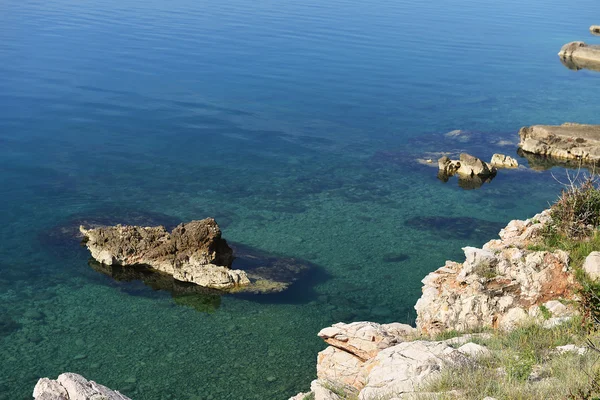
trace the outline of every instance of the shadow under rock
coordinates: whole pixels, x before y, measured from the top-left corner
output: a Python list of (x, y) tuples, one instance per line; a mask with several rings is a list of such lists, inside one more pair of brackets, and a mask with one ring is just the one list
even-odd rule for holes
[(526, 152), (519, 148), (518, 153), (521, 157), (526, 158), (530, 168), (537, 171), (545, 171), (557, 167), (571, 169), (578, 169), (583, 168), (588, 169), (591, 173), (599, 166), (592, 164), (585, 164), (580, 161), (582, 160), (574, 159), (563, 159), (540, 155)]
[(596, 61), (587, 61), (580, 59), (575, 60), (571, 58), (566, 58), (560, 57), (561, 63), (567, 68), (571, 70), (578, 71), (584, 69), (593, 71), (600, 72), (600, 63)]
[(489, 221), (471, 217), (456, 217), (434, 216), (418, 216), (409, 219), (404, 222), (405, 225), (411, 228), (423, 231), (428, 231), (435, 235), (445, 239), (475, 239), (480, 238), (488, 241), (490, 237), (495, 237), (501, 229), (505, 227), (506, 223)]
[[(154, 270), (146, 266), (141, 265), (124, 267), (116, 265), (109, 266), (90, 259), (87, 263), (92, 269), (105, 275), (113, 279), (105, 281), (108, 285), (119, 288), (123, 292), (131, 295), (152, 297), (151, 292), (146, 289), (150, 288), (154, 291), (169, 291), (175, 303), (191, 307), (201, 312), (211, 313), (217, 310), (220, 306), (222, 293), (217, 290), (212, 289), (186, 282), (182, 282), (175, 279), (170, 275)], [(137, 281), (142, 282), (145, 286), (131, 284)]]

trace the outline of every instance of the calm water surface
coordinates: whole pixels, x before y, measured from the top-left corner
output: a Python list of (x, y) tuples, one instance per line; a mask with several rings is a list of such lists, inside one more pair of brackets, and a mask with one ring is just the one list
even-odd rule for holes
[[(315, 333), (335, 321), (412, 322), (423, 276), (450, 258), (461, 261), (460, 247), (487, 242), (509, 219), (529, 217), (553, 200), (560, 189), (549, 171), (504, 171), (479, 190), (462, 190), (454, 179), (444, 184), (436, 179), (436, 169), (414, 161), (438, 151), (470, 151), (485, 159), (496, 151), (515, 156), (518, 127), (534, 123), (600, 122), (596, 102), (600, 73), (567, 70), (555, 54), (569, 40), (599, 41), (586, 31), (600, 13), (598, 0), (557, 1), (353, 1), (137, 1), (4, 0), (0, 12), (0, 399), (28, 399), (38, 377), (73, 371), (119, 390), (134, 399), (285, 399), (307, 387), (315, 376), (316, 353), (325, 347)], [(292, 290), (277, 296), (233, 296), (185, 303), (138, 283), (116, 282), (88, 267), (88, 253), (68, 235), (79, 222), (102, 218), (123, 221), (180, 221), (209, 217), (216, 217), (227, 239), (283, 257), (293, 257), (313, 265), (313, 272)], [(443, 134), (456, 128), (471, 133), (466, 137), (451, 139)]]

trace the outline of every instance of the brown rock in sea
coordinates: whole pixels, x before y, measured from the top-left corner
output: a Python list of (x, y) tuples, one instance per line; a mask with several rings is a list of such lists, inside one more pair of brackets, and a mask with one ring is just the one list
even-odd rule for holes
[(250, 281), (244, 271), (230, 269), (234, 254), (225, 240), (221, 238), (221, 232), (214, 219), (208, 218), (203, 220), (180, 224), (169, 233), (163, 226), (153, 227), (127, 226), (102, 227), (91, 229), (79, 228), (85, 237), (85, 243), (93, 258), (104, 265), (147, 265), (155, 269), (169, 274), (179, 281), (190, 282), (206, 287), (223, 290), (231, 290), (248, 285)]
[(575, 41), (564, 45), (561, 49), (558, 54), (563, 64), (570, 69), (577, 70), (584, 69), (582, 68), (593, 70), (600, 71), (600, 45), (589, 45), (580, 41)]

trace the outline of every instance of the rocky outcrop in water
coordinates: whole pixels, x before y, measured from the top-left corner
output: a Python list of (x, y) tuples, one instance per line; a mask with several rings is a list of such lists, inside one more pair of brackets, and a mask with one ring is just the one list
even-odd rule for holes
[(443, 156), (438, 159), (438, 179), (446, 183), (451, 176), (457, 175), (459, 186), (467, 190), (479, 188), (485, 183), (491, 181), (496, 174), (497, 168), (475, 157), (465, 153), (460, 153), (460, 160), (451, 160), (448, 156)]
[(35, 400), (132, 400), (118, 392), (97, 383), (93, 381), (89, 381), (80, 375), (72, 373), (62, 373), (55, 381), (45, 377), (38, 380), (33, 392), (33, 396)]
[(594, 35), (600, 35), (600, 25), (593, 25), (591, 26), (590, 27), (590, 33), (592, 33)]
[(208, 218), (203, 220), (180, 224), (169, 233), (164, 227), (117, 226), (88, 229), (79, 228), (85, 237), (85, 243), (93, 258), (102, 264), (127, 266), (136, 265), (147, 265), (155, 269), (169, 274), (179, 281), (190, 282), (206, 287), (222, 290), (230, 290), (247, 285), (251, 282), (244, 271), (230, 269), (234, 253), (221, 236), (221, 232), (214, 219)]
[[(545, 211), (526, 221), (515, 220), (510, 222), (500, 233), (500, 239), (489, 241), (481, 249), (470, 247), (463, 248), (466, 258), (464, 263), (447, 261), (446, 265), (431, 273), (423, 279), (423, 292), (415, 307), (417, 314), (417, 329), (422, 334), (434, 334), (450, 330), (460, 331), (485, 327), (509, 329), (530, 318), (534, 318), (540, 315), (539, 307), (553, 300), (572, 299), (577, 285), (574, 275), (569, 266), (569, 255), (560, 249), (553, 252), (528, 250), (528, 246), (534, 243), (540, 231), (550, 219), (549, 212)], [(568, 314), (568, 310), (561, 310), (555, 317), (560, 318)]]
[(542, 156), (560, 159), (571, 159), (579, 161), (582, 163), (594, 164), (600, 162), (600, 125), (592, 125), (572, 123), (566, 123), (558, 126), (540, 125), (521, 128), (519, 132), (520, 138), (520, 142), (519, 146), (522, 151), (535, 154)]
[(581, 69), (600, 70), (600, 45), (587, 45), (586, 43), (579, 41), (575, 41), (564, 45), (558, 53), (562, 63), (570, 69), (577, 70)]
[(441, 157), (438, 161), (439, 170), (449, 176), (456, 174), (472, 177), (475, 176), (482, 177), (486, 177), (494, 175), (497, 172), (495, 167), (475, 157), (465, 153), (461, 153), (459, 160), (452, 160), (446, 156)]
[(505, 155), (496, 153), (492, 157), (490, 164), (495, 167), (498, 168), (517, 168), (519, 164), (517, 160), (512, 157)]

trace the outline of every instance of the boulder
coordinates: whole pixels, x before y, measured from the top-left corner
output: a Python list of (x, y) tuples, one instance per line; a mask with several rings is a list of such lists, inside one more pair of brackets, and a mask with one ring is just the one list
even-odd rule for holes
[(584, 355), (588, 350), (588, 348), (584, 347), (577, 346), (573, 344), (569, 344), (567, 345), (559, 346), (555, 348), (555, 351), (560, 354), (569, 353), (574, 353), (580, 355)]
[(481, 178), (495, 175), (496, 171), (495, 167), (475, 157), (465, 153), (461, 153), (459, 159), (460, 160), (452, 160), (446, 156), (441, 157), (438, 161), (438, 167), (441, 173), (445, 174), (447, 176), (451, 176), (455, 174), (459, 174), (459, 176), (474, 177), (476, 176)]
[[(501, 240), (493, 240), (485, 244), (482, 249), (467, 247), (463, 249), (466, 259), (464, 263), (447, 261), (445, 265), (424, 277), (422, 294), (415, 306), (417, 313), (417, 330), (422, 334), (435, 334), (450, 330), (462, 331), (486, 327), (491, 328), (512, 329), (530, 318), (529, 310), (553, 300), (574, 298), (577, 285), (573, 272), (569, 266), (569, 255), (560, 249), (553, 252), (528, 250), (528, 245), (534, 242), (540, 231), (549, 220), (548, 212), (544, 212), (527, 221), (511, 221), (500, 233)], [(571, 311), (560, 310), (560, 314), (564, 316), (574, 313)], [(559, 307), (555, 303), (550, 303), (557, 311)]]
[(381, 350), (392, 346), (402, 341), (406, 337), (415, 332), (415, 328), (408, 325), (397, 323), (383, 325), (371, 322), (355, 322), (350, 324), (338, 323), (321, 331), (317, 334), (328, 344), (351, 354), (364, 361), (376, 356)]
[(600, 35), (600, 25), (594, 25), (590, 26), (590, 32), (594, 35)]
[(583, 265), (583, 269), (588, 276), (593, 280), (597, 280), (600, 276), (600, 252), (594, 251), (589, 254), (586, 258)]
[(490, 164), (498, 168), (517, 168), (519, 164), (517, 160), (509, 156), (496, 153), (492, 157)]
[(190, 282), (206, 287), (222, 290), (229, 290), (250, 284), (250, 282), (245, 272), (240, 270), (233, 270), (229, 268), (233, 260), (233, 253), (225, 240), (221, 238), (221, 231), (213, 218), (178, 225), (170, 233), (163, 226), (153, 227), (129, 226), (118, 225), (111, 227), (100, 227), (86, 230), (83, 226), (79, 228), (84, 236), (84, 241), (93, 258), (102, 264), (127, 266), (138, 265), (146, 265), (171, 275), (179, 281)]
[(366, 385), (360, 392), (358, 398), (364, 400), (379, 398), (387, 398), (407, 393), (417, 392), (426, 382), (440, 374), (441, 370), (449, 366), (468, 362), (468, 358), (461, 352), (440, 342), (418, 341), (405, 342), (381, 351), (376, 357), (368, 362), (364, 369), (366, 376)]
[(584, 163), (590, 163), (595, 164), (600, 161), (600, 125), (591, 125), (572, 123), (566, 123), (558, 126), (540, 125), (521, 128), (519, 132), (520, 140), (519, 146), (522, 151), (548, 157), (563, 159), (574, 159)]
[(491, 351), (484, 346), (469, 342), (459, 347), (457, 350), (469, 357), (487, 357), (491, 355)]
[(63, 373), (55, 380), (44, 378), (39, 379), (34, 389), (33, 394), (34, 399), (39, 400), (97, 400), (101, 399), (106, 400), (132, 400), (118, 392), (97, 383), (93, 381), (89, 381), (80, 375), (72, 373)]
[(496, 173), (496, 169), (492, 166), (483, 161), (478, 158), (473, 156), (466, 153), (460, 153), (460, 166), (457, 173), (462, 175), (483, 177), (492, 175)]
[(355, 322), (350, 324), (338, 323), (319, 331), (318, 336), (331, 346), (319, 353), (317, 361), (317, 378), (360, 389), (365, 386), (365, 379), (362, 370), (367, 361), (377, 356), (380, 351), (393, 346), (405, 340), (416, 332), (415, 328), (405, 324), (396, 323), (386, 324), (379, 324), (371, 322)]
[(586, 43), (579, 41), (575, 41), (564, 45), (561, 49), (558, 54), (564, 65), (571, 69), (578, 70), (583, 68), (595, 70), (600, 70), (600, 45), (587, 45)]
[(330, 346), (318, 353), (317, 362), (317, 377), (321, 380), (328, 380), (343, 385), (351, 386), (360, 390), (365, 384), (364, 376), (361, 373), (364, 364), (364, 360), (352, 354), (332, 346)]

